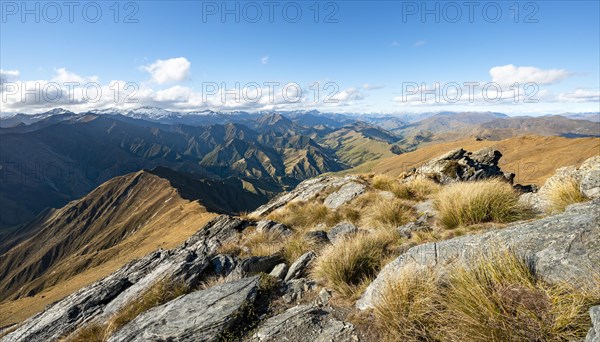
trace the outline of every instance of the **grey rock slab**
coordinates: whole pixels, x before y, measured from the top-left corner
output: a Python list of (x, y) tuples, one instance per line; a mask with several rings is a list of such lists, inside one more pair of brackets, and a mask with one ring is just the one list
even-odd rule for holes
[(335, 241), (343, 238), (348, 235), (357, 233), (358, 232), (358, 228), (354, 225), (350, 223), (346, 222), (342, 222), (337, 224), (327, 233), (327, 235), (328, 239), (332, 242), (336, 242)]
[(268, 342), (283, 341), (294, 342), (317, 341), (322, 342), (329, 341), (339, 342), (352, 341), (359, 341), (353, 325), (336, 319), (327, 311), (314, 305), (299, 305), (285, 311), (284, 313), (267, 319), (258, 329), (252, 338), (253, 341)]
[(292, 230), (287, 226), (281, 223), (269, 220), (261, 220), (256, 223), (256, 231), (263, 233), (278, 233), (287, 236), (292, 234)]
[(240, 317), (245, 305), (251, 305), (256, 296), (259, 283), (259, 276), (236, 281), (215, 286), (206, 290), (194, 292), (180, 297), (160, 306), (151, 309), (143, 313), (117, 331), (109, 338), (108, 342), (177, 341), (218, 341), (237, 321)]
[(336, 209), (347, 203), (358, 196), (364, 193), (366, 189), (366, 186), (360, 183), (355, 182), (351, 182), (344, 185), (338, 190), (336, 192), (332, 193), (325, 199), (324, 204), (327, 207), (331, 209)]
[(279, 279), (283, 280), (285, 277), (287, 273), (288, 269), (287, 265), (285, 263), (281, 263), (277, 265), (276, 265), (269, 274), (270, 275)]
[(585, 342), (600, 342), (600, 306), (595, 306), (591, 308), (590, 308), (589, 312), (592, 324), (592, 326), (588, 332), (587, 336), (586, 337)]
[(308, 266), (316, 257), (315, 252), (309, 251), (301, 256), (296, 260), (294, 262), (289, 268), (288, 272), (284, 280), (286, 283), (290, 280), (300, 278), (305, 272)]
[(358, 308), (362, 310), (373, 307), (386, 283), (407, 266), (434, 267), (443, 272), (448, 269), (448, 266), (457, 262), (468, 262), (483, 252), (499, 247), (510, 250), (532, 261), (536, 272), (551, 283), (565, 281), (575, 284), (590, 283), (589, 272), (600, 272), (600, 216), (600, 199), (595, 201), (569, 206), (565, 212), (537, 220), (513, 224), (505, 228), (478, 235), (469, 235), (435, 243), (430, 243), (412, 247), (405, 253), (384, 267), (356, 304)]
[(314, 231), (309, 231), (304, 234), (304, 239), (306, 240), (310, 240), (314, 242), (321, 243), (329, 243), (330, 241), (327, 232), (326, 232), (322, 230), (312, 230)]
[(282, 261), (282, 257), (278, 255), (274, 255), (270, 256), (252, 256), (244, 259), (240, 261), (234, 270), (229, 274), (227, 279), (230, 280), (240, 279), (242, 278), (260, 273), (267, 273), (269, 272)]

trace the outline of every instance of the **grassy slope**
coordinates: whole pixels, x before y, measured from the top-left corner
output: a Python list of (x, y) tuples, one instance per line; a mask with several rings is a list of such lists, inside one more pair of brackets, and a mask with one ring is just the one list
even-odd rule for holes
[[(159, 248), (173, 248), (179, 245), (216, 214), (209, 213), (198, 201), (191, 201), (181, 198), (167, 180), (142, 171), (135, 174), (119, 177), (106, 183), (89, 195), (98, 195), (93, 199), (86, 198), (97, 209), (103, 219), (95, 219), (96, 209), (91, 210), (80, 215), (92, 215), (85, 218), (77, 217), (71, 222), (61, 220), (67, 215), (63, 211), (72, 212), (76, 201), (57, 211), (42, 228), (40, 233), (54, 235), (68, 234), (85, 226), (80, 235), (74, 236), (75, 240), (63, 245), (57, 244), (58, 248), (63, 247), (65, 255), (47, 270), (43, 271), (31, 281), (27, 281), (24, 286), (41, 291), (34, 296), (5, 301), (0, 304), (0, 326), (18, 322), (42, 310), (44, 306), (62, 298), (87, 285), (115, 271), (131, 260), (141, 257)], [(42, 237), (38, 234), (15, 248), (17, 257), (24, 253), (28, 255), (29, 263), (36, 264), (36, 259), (44, 255), (45, 245), (51, 245), (55, 242), (47, 237)], [(125, 238), (119, 239), (99, 250), (88, 248), (88, 245), (97, 247), (112, 239), (113, 233), (117, 235), (125, 233)], [(118, 207), (113, 206), (116, 196), (125, 200)], [(132, 177), (139, 176), (136, 184), (131, 188)], [(37, 246), (36, 241), (42, 241), (43, 245)], [(102, 208), (102, 202), (109, 204)], [(101, 195), (111, 197), (101, 199)], [(25, 264), (23, 269), (30, 271)]]
[(487, 147), (491, 147), (502, 152), (503, 156), (499, 163), (501, 168), (507, 172), (513, 172), (517, 175), (514, 181), (524, 184), (534, 183), (540, 185), (559, 168), (563, 166), (578, 165), (590, 157), (600, 154), (600, 138), (584, 138), (574, 139), (552, 136), (520, 136), (499, 141), (477, 141), (473, 139), (462, 140), (424, 146), (415, 151), (370, 163), (364, 164), (346, 172), (350, 173), (363, 173), (370, 172), (395, 176), (445, 153), (450, 150), (460, 148), (472, 151)]

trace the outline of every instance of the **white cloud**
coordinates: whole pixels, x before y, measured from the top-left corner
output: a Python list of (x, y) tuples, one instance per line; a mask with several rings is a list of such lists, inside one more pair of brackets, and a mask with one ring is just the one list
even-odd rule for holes
[(542, 69), (534, 67), (518, 67), (511, 64), (508, 65), (492, 67), (489, 72), (492, 77), (493, 82), (496, 82), (502, 85), (508, 85), (516, 82), (521, 83), (525, 83), (529, 82), (536, 83), (539, 85), (546, 85), (558, 82), (570, 76), (568, 71), (561, 69)]
[(351, 87), (344, 90), (340, 92), (332, 97), (334, 100), (341, 101), (356, 101), (364, 99), (364, 97), (362, 93), (356, 88), (355, 87)]
[(0, 83), (9, 82), (14, 80), (18, 78), (20, 74), (21, 73), (17, 70), (6, 70), (0, 69)]
[(93, 82), (98, 82), (98, 76), (83, 77), (69, 71), (65, 68), (60, 68), (55, 70), (55, 74), (51, 81), (64, 84), (74, 82), (82, 85), (86, 83)]
[(559, 102), (600, 102), (600, 90), (578, 89), (575, 90), (559, 94), (558, 99)]
[(265, 56), (261, 58), (261, 64), (265, 65), (268, 64), (269, 60), (269, 56)]
[(362, 88), (366, 90), (375, 90), (384, 88), (384, 86), (382, 85), (372, 84), (366, 83), (362, 85)]
[(185, 80), (189, 74), (191, 63), (184, 57), (178, 57), (165, 60), (158, 60), (151, 64), (141, 68), (151, 74), (153, 81), (159, 84), (171, 83)]
[(426, 41), (424, 40), (419, 40), (414, 43), (414, 47), (418, 47), (422, 46), (426, 44)]

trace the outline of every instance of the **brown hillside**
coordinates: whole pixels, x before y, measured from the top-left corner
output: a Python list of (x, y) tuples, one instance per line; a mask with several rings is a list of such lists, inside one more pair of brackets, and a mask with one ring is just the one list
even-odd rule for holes
[(585, 160), (592, 156), (600, 154), (600, 138), (580, 138), (574, 139), (552, 136), (520, 136), (498, 141), (478, 141), (474, 138), (425, 146), (420, 148), (415, 151), (384, 159), (354, 168), (350, 173), (359, 173), (370, 172), (395, 176), (399, 174), (456, 148), (463, 148), (470, 151), (474, 151), (482, 148), (489, 147), (502, 151), (503, 156), (499, 163), (503, 171), (516, 173), (515, 181), (522, 184), (535, 184), (542, 185), (545, 180), (554, 173), (557, 168), (570, 165), (579, 165)]
[(111, 273), (133, 259), (141, 257), (159, 248), (173, 248), (180, 244), (213, 216), (199, 201), (184, 198), (171, 182), (147, 171), (140, 171), (135, 173), (115, 178), (103, 184), (82, 199), (71, 202), (61, 209), (45, 212), (21, 231), (22, 235), (7, 239), (7, 243), (14, 246), (0, 255), (0, 298), (4, 301), (0, 306), (0, 326), (19, 321), (41, 310), (47, 305)]

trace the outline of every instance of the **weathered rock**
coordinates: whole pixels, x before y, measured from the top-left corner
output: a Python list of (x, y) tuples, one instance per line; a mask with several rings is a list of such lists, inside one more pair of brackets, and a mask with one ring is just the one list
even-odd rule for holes
[(232, 280), (239, 279), (260, 273), (267, 273), (271, 271), (274, 267), (281, 263), (282, 259), (281, 255), (273, 255), (269, 256), (254, 256), (246, 258), (240, 261), (234, 270), (228, 275), (228, 280)]
[(237, 218), (221, 215), (208, 223), (179, 247), (172, 250), (158, 250), (138, 260), (134, 260), (112, 274), (82, 289), (51, 305), (44, 311), (28, 319), (17, 329), (4, 337), (1, 341), (52, 341), (92, 320), (104, 321), (159, 280), (168, 277), (191, 286), (197, 285), (205, 274), (212, 272), (211, 261), (218, 247), (244, 229), (250, 222)]
[(213, 273), (217, 275), (227, 276), (233, 270), (234, 270), (237, 265), (237, 260), (233, 257), (229, 255), (219, 254), (211, 259), (210, 263), (212, 267)]
[(338, 190), (327, 197), (324, 202), (325, 206), (331, 209), (336, 209), (347, 203), (358, 196), (365, 192), (366, 186), (360, 183), (355, 182), (351, 182), (344, 185)]
[(303, 342), (307, 341), (324, 342), (334, 342), (359, 341), (352, 324), (343, 322), (336, 319), (327, 311), (316, 306), (308, 305), (300, 305), (289, 309), (280, 315), (267, 319), (259, 328), (253, 337), (253, 341), (274, 341)]
[(554, 175), (547, 180), (537, 193), (528, 193), (521, 195), (520, 202), (530, 206), (537, 211), (542, 212), (548, 212), (551, 208), (551, 203), (549, 202), (550, 194), (553, 188), (553, 184), (573, 180), (580, 184), (580, 190), (583, 195), (591, 199), (600, 198), (600, 156), (596, 156), (588, 159), (578, 168), (572, 166), (564, 167), (557, 169)]
[(285, 277), (287, 273), (288, 269), (287, 265), (285, 263), (281, 263), (277, 265), (276, 265), (269, 274), (270, 275), (279, 279), (283, 280)]
[(499, 167), (498, 162), (502, 155), (499, 151), (493, 150), (487, 148), (474, 152), (469, 152), (463, 149), (454, 150), (430, 161), (419, 167), (401, 175), (405, 180), (412, 180), (421, 177), (427, 177), (435, 180), (442, 184), (447, 184), (459, 181), (470, 181), (491, 178), (502, 178), (512, 184), (515, 175), (511, 173), (504, 174)]
[(109, 338), (108, 342), (163, 341), (217, 341), (241, 318), (243, 309), (254, 301), (259, 284), (259, 277), (257, 276), (215, 286), (208, 289), (191, 293), (180, 297), (160, 306), (151, 309), (143, 313), (117, 331)]
[(263, 233), (278, 233), (287, 236), (292, 234), (292, 229), (287, 226), (281, 223), (269, 220), (261, 220), (256, 223), (256, 231)]
[(284, 281), (287, 282), (290, 280), (300, 278), (305, 272), (309, 264), (314, 260), (316, 256), (314, 252), (309, 251), (298, 258), (290, 267)]
[(507, 248), (532, 262), (536, 272), (550, 282), (567, 281), (574, 284), (590, 282), (589, 273), (600, 271), (600, 218), (598, 214), (600, 210), (600, 200), (570, 206), (564, 213), (529, 222), (513, 224), (506, 228), (477, 235), (470, 235), (439, 242), (420, 245), (411, 248), (405, 253), (384, 267), (377, 277), (370, 285), (357, 303), (358, 309), (366, 309), (374, 306), (386, 282), (390, 280), (404, 268), (409, 267), (432, 266), (442, 273), (452, 264), (459, 262), (468, 262), (483, 252), (498, 248)]
[(309, 240), (318, 243), (329, 243), (330, 241), (327, 232), (326, 232), (322, 230), (312, 230), (314, 231), (309, 231), (304, 234), (304, 238), (305, 240)]
[(587, 336), (586, 337), (585, 342), (600, 342), (600, 306), (595, 306), (591, 308), (590, 308), (589, 312), (592, 323), (592, 326), (588, 332)]
[(318, 301), (317, 301), (319, 305), (327, 305), (329, 302), (332, 296), (332, 291), (326, 288), (322, 288), (318, 295)]
[(285, 284), (284, 293), (282, 297), (283, 301), (288, 304), (299, 300), (303, 297), (306, 292), (310, 292), (316, 290), (316, 282), (305, 278), (300, 278), (291, 280)]
[(357, 233), (358, 232), (358, 228), (354, 225), (350, 223), (346, 222), (341, 222), (334, 226), (327, 234), (328, 239), (332, 242), (336, 242), (335, 241), (343, 238), (348, 235)]
[(251, 213), (252, 216), (259, 217), (266, 215), (279, 208), (291, 202), (306, 201), (312, 199), (322, 192), (330, 189), (334, 189), (350, 182), (355, 182), (359, 180), (359, 176), (350, 176), (340, 177), (331, 176), (327, 177), (319, 177), (303, 181), (291, 191), (277, 196), (268, 203), (261, 206)]

